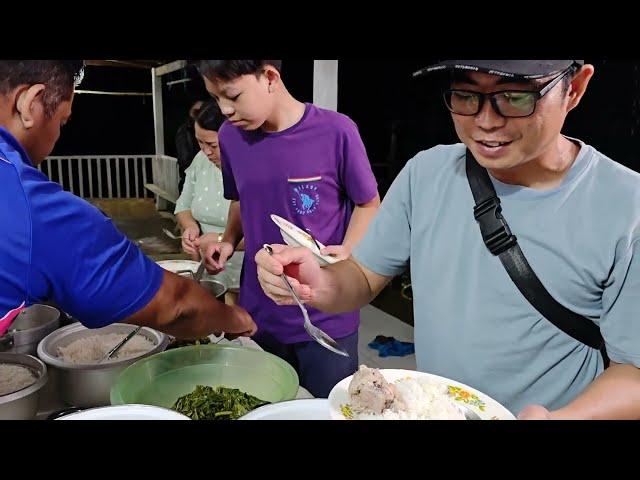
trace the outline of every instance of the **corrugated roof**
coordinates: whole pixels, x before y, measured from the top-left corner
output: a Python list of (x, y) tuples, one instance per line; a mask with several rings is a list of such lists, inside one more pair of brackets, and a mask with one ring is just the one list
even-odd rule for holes
[(137, 68), (149, 69), (172, 62), (174, 60), (133, 60), (129, 59), (117, 60), (110, 60), (103, 59), (99, 60), (85, 60), (86, 64), (92, 66), (109, 66), (114, 67)]

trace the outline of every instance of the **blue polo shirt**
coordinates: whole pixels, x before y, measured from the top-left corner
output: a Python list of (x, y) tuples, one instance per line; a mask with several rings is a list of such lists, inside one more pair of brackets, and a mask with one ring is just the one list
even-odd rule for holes
[(0, 128), (0, 318), (23, 302), (28, 305), (51, 299), (63, 310), (90, 328), (97, 328), (125, 319), (147, 305), (157, 292), (162, 282), (163, 270), (146, 256), (115, 227), (111, 220), (96, 208), (82, 199), (64, 190), (32, 165), (28, 156), (21, 146), (7, 130)]

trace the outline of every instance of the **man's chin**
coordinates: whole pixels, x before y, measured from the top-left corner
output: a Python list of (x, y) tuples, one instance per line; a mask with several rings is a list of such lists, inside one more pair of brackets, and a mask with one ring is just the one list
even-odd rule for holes
[(474, 157), (481, 166), (487, 169), (508, 169), (512, 167), (514, 163), (513, 159), (508, 155), (496, 157), (486, 156), (479, 152), (475, 152), (471, 150)]
[(34, 156), (29, 155), (29, 159), (31, 160), (32, 165), (36, 167), (40, 165), (46, 158), (49, 155), (42, 156), (38, 155), (34, 155)]

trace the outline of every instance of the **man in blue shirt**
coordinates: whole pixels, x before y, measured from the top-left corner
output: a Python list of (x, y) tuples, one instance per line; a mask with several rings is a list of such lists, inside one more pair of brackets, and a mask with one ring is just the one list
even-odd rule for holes
[[(523, 419), (640, 419), (640, 237), (640, 174), (616, 163), (591, 146), (560, 133), (567, 115), (579, 104), (595, 68), (578, 60), (450, 60), (423, 70), (444, 72), (444, 100), (462, 144), (435, 146), (414, 156), (394, 181), (365, 236), (349, 259), (321, 269), (309, 251), (274, 245), (275, 256), (257, 253), (258, 277), (266, 293), (279, 304), (293, 303), (278, 276), (284, 269), (296, 278), (292, 285), (304, 301), (324, 311), (346, 311), (366, 304), (411, 263), (415, 326), (414, 335), (417, 369), (467, 383), (494, 398)], [(518, 289), (497, 257), (486, 247), (473, 214), (475, 203), (464, 166), (467, 148), (487, 173), (501, 203), (502, 211), (526, 259), (549, 294), (566, 309), (599, 328), (611, 363), (606, 369), (599, 351), (573, 338), (540, 314)]]
[(120, 321), (150, 327), (180, 338), (195, 338), (222, 331), (237, 335), (252, 335), (257, 330), (246, 310), (219, 302), (195, 282), (164, 270), (148, 258), (113, 225), (112, 221), (87, 202), (62, 189), (60, 185), (51, 181), (35, 167), (51, 152), (60, 134), (60, 128), (70, 119), (74, 88), (83, 76), (83, 61), (45, 61), (1, 60), (0, 68), (0, 319), (24, 305), (52, 299), (59, 307), (92, 329)]

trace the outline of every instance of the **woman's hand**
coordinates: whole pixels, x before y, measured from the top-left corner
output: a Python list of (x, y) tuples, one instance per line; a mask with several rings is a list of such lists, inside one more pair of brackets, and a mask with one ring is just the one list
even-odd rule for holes
[(195, 240), (200, 236), (200, 232), (198, 227), (188, 227), (183, 231), (182, 236), (182, 248), (184, 252), (190, 254), (194, 260), (199, 260), (200, 255), (198, 249), (194, 244)]

